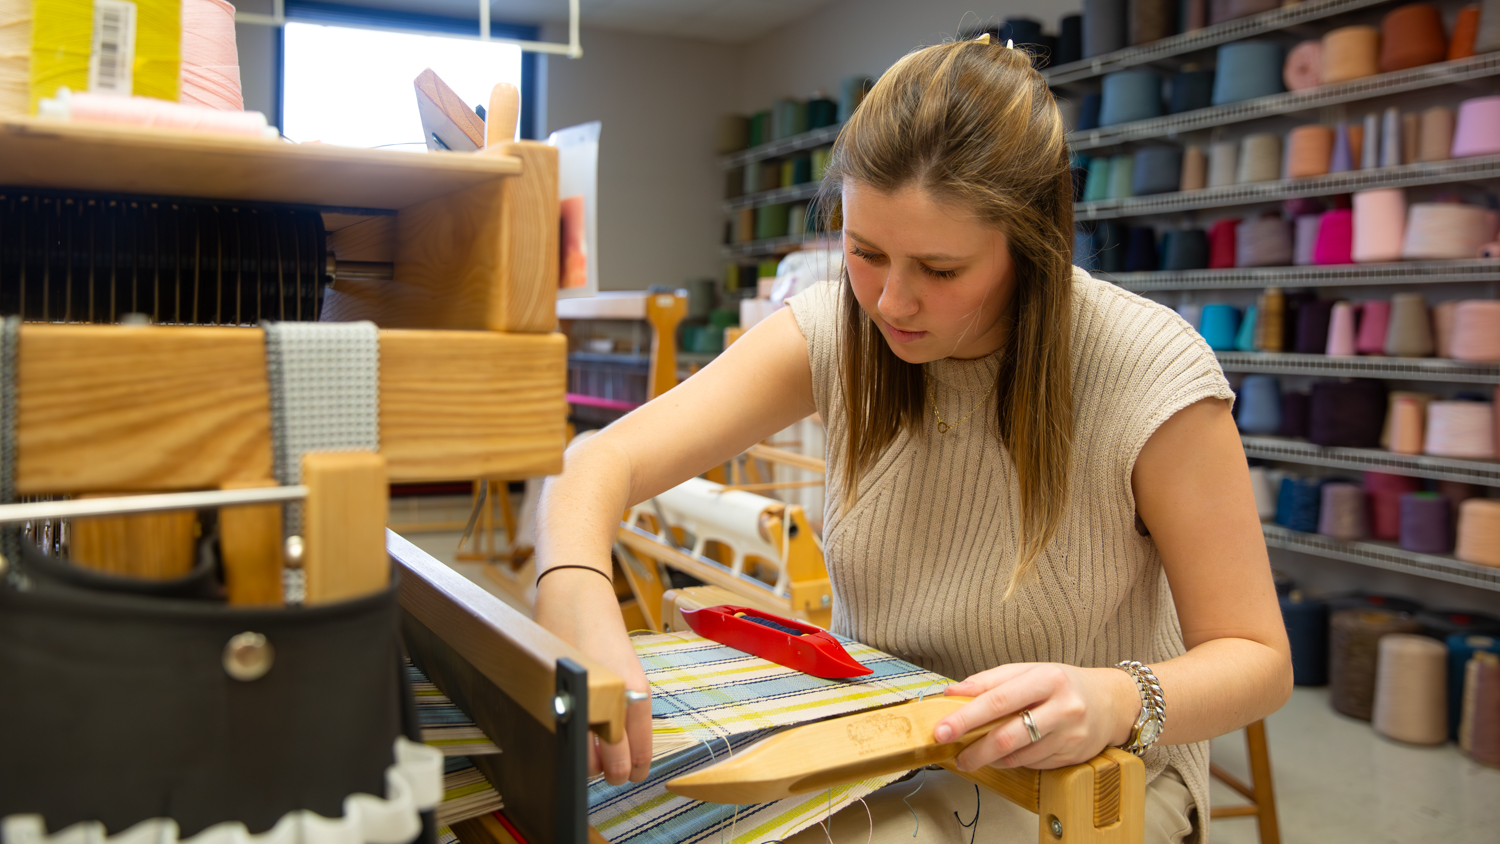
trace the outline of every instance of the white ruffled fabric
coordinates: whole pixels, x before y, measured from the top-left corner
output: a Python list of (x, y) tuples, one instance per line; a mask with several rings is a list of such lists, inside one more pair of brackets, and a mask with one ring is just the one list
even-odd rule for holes
[(0, 818), (0, 844), (409, 844), (421, 831), (419, 812), (435, 808), (443, 800), (443, 756), (439, 750), (398, 737), (394, 744), (395, 763), (386, 770), (386, 798), (360, 793), (345, 797), (341, 818), (326, 818), (308, 810), (289, 811), (267, 832), (252, 835), (238, 820), (216, 824), (187, 839), (180, 839), (177, 822), (167, 818), (148, 819), (114, 836), (108, 836), (102, 823), (96, 821), (80, 822), (49, 836), (42, 815), (20, 814)]

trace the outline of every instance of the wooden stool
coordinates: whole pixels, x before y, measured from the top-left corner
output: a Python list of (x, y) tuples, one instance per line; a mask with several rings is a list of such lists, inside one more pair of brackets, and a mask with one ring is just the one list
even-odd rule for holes
[(1258, 819), (1260, 844), (1279, 844), (1279, 830), (1264, 721), (1258, 720), (1245, 727), (1251, 783), (1247, 785), (1216, 764), (1211, 764), (1210, 774), (1252, 801), (1249, 805), (1213, 807), (1210, 813), (1212, 819), (1254, 816)]

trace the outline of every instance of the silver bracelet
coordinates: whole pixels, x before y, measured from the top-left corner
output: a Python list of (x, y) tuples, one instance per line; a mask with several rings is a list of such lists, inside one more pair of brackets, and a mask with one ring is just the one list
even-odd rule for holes
[(1140, 757), (1159, 739), (1165, 725), (1165, 708), (1164, 697), (1159, 681), (1149, 667), (1137, 661), (1126, 660), (1118, 663), (1116, 667), (1131, 675), (1136, 684), (1141, 700), (1141, 710), (1131, 730), (1129, 738), (1121, 748)]

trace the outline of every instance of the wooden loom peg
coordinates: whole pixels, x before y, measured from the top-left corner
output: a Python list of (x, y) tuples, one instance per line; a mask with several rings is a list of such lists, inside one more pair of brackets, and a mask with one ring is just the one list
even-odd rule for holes
[(936, 742), (932, 733), (938, 723), (972, 699), (967, 697), (937, 695), (929, 698), (796, 727), (770, 737), (724, 761), (667, 782), (668, 790), (683, 797), (710, 802), (744, 804), (769, 802), (846, 783), (947, 761), (1004, 721), (991, 723), (944, 744)]
[[(283, 601), (283, 534), (282, 504), (223, 507), (219, 513), (220, 544), (228, 602), (232, 605), (281, 605)], [(240, 489), (275, 486), (273, 481), (239, 481), (223, 484), (224, 489)]]
[(513, 84), (502, 82), (493, 86), (490, 96), (485, 119), (485, 148), (514, 141), (520, 105), (520, 95), (518, 89)]
[(371, 451), (309, 453), (303, 456), (303, 482), (309, 489), (303, 511), (304, 566), (306, 579), (306, 604), (328, 603), (367, 595), (385, 588), (389, 581), (390, 562), (385, 547), (385, 528), (388, 517), (388, 482), (385, 457)]

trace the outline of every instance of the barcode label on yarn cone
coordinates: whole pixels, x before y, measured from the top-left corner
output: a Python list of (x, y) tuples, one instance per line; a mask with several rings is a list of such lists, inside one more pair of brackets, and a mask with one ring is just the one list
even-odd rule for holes
[(89, 91), (128, 96), (132, 94), (137, 20), (137, 4), (126, 0), (95, 0), (93, 34), (89, 71)]

